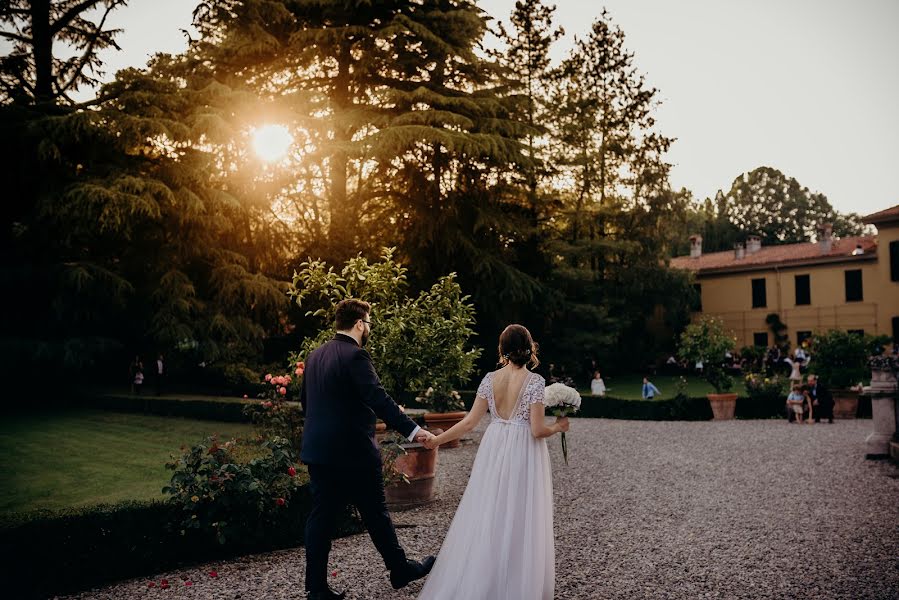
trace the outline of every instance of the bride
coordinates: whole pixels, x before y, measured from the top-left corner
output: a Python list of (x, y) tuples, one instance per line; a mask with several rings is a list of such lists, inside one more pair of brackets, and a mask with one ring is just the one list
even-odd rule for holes
[(430, 448), (455, 440), (472, 430), (489, 410), (491, 421), (482, 438), (467, 486), (431, 573), (419, 596), (419, 600), (478, 600), (549, 600), (553, 598), (555, 581), (552, 491), (550, 461), (545, 438), (569, 428), (568, 418), (559, 418), (549, 427), (544, 422), (544, 378), (527, 369), (538, 366), (537, 348), (528, 330), (520, 325), (510, 325), (499, 336), (499, 352), (502, 368), (486, 375), (480, 384), (472, 410), (460, 423), (424, 444)]

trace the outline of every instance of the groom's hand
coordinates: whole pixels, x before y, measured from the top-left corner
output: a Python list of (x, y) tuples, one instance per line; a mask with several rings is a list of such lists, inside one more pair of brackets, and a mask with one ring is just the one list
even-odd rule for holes
[(436, 436), (435, 436), (430, 432), (423, 429), (417, 433), (415, 437), (415, 441), (424, 445), (429, 449), (432, 449), (437, 446), (433, 442)]

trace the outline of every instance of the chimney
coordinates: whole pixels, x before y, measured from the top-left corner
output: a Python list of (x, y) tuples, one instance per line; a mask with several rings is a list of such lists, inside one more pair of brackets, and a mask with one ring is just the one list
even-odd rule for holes
[(820, 223), (817, 227), (819, 250), (821, 254), (826, 254), (830, 252), (832, 248), (833, 237), (832, 236), (832, 223)]
[(738, 242), (734, 244), (735, 259), (739, 260), (745, 258), (745, 248), (743, 242)]
[(690, 235), (690, 256), (695, 259), (700, 258), (702, 253), (702, 236), (698, 234)]
[(762, 242), (761, 241), (761, 237), (757, 235), (748, 235), (746, 242), (746, 253), (751, 255), (757, 252), (761, 249)]

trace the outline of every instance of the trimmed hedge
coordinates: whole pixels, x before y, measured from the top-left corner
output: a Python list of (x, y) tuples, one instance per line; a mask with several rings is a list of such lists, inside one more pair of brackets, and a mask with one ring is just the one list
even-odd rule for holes
[[(664, 421), (673, 420), (692, 421), (711, 420), (713, 416), (707, 397), (697, 397), (656, 400), (641, 400), (621, 399), (607, 396), (599, 397), (582, 395), (581, 410), (575, 415), (580, 418), (597, 418)], [(744, 397), (738, 397), (735, 414), (736, 418), (759, 419), (785, 417), (785, 399), (769, 403), (759, 403)], [(468, 410), (473, 404), (476, 393), (472, 391), (460, 392)]]
[[(307, 486), (303, 486), (284, 510), (283, 520), (276, 527), (258, 528), (237, 541), (219, 544), (214, 536), (192, 531), (183, 536), (174, 527), (180, 520), (179, 507), (161, 501), (147, 502), (129, 502), (56, 512), (40, 512), (5, 517), (0, 526), (0, 548), (5, 597), (29, 599), (45, 598), (57, 594), (72, 593), (106, 583), (214, 560), (302, 545), (306, 518), (312, 500)], [(338, 523), (337, 534), (342, 536), (360, 532), (362, 527), (353, 513), (348, 509)]]
[[(78, 402), (84, 405), (109, 410), (232, 422), (250, 422), (249, 417), (243, 413), (244, 407), (254, 401), (238, 399), (179, 399), (144, 396), (107, 394), (103, 395), (82, 395)], [(707, 397), (693, 397), (682, 399), (642, 400), (624, 399), (609, 397), (582, 396), (582, 407), (577, 416), (583, 418), (601, 418), (639, 420), (677, 420), (692, 421), (712, 419), (712, 412)], [(785, 399), (778, 398), (767, 401), (758, 401), (745, 397), (738, 397), (735, 416), (742, 419), (760, 419), (785, 417)], [(471, 409), (476, 392), (461, 390), (460, 394), (467, 410)], [(413, 401), (406, 404), (410, 408), (424, 408)]]
[(185, 399), (147, 395), (111, 394), (99, 394), (83, 393), (77, 395), (75, 400), (77, 404), (89, 407), (121, 412), (150, 414), (229, 422), (251, 422), (251, 418), (243, 413), (247, 405), (254, 404), (254, 400), (246, 400), (238, 398), (204, 399)]

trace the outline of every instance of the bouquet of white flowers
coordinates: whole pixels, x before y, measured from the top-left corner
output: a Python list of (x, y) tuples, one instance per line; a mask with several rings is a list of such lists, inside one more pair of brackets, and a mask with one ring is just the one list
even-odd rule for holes
[[(561, 417), (567, 416), (578, 411), (581, 405), (581, 397), (579, 392), (572, 387), (559, 383), (555, 383), (546, 387), (544, 403), (550, 414)], [(568, 457), (567, 442), (565, 432), (561, 432), (561, 438), (563, 454), (566, 465), (568, 464)]]

